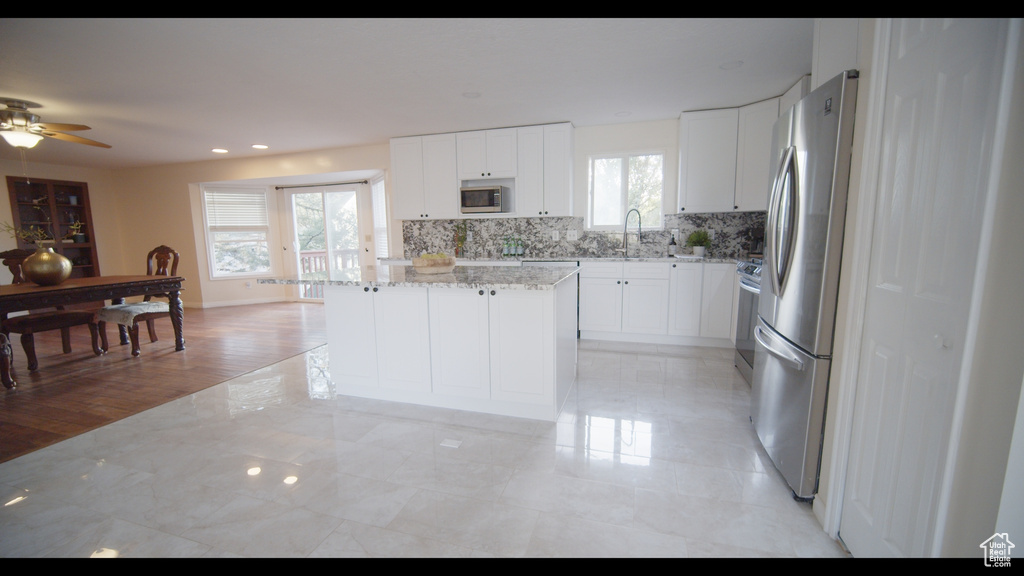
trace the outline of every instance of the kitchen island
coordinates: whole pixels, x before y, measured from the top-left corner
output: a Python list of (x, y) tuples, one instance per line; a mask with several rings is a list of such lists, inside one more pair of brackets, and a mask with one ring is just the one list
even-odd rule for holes
[[(336, 272), (331, 280), (323, 280), (330, 377), (339, 394), (552, 421), (557, 417), (576, 377), (578, 267), (510, 267), (458, 266), (449, 274), (420, 274), (411, 266), (381, 266)], [(298, 280), (262, 279), (258, 282), (296, 284)]]

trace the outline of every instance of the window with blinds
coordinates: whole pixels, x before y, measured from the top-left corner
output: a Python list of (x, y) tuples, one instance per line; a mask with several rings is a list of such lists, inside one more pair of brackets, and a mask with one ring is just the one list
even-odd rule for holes
[(265, 274), (271, 271), (269, 243), (269, 220), (265, 188), (204, 188), (203, 197), (211, 277), (216, 278)]
[(377, 259), (389, 257), (388, 240), (388, 220), (386, 199), (384, 181), (382, 176), (371, 183), (372, 202), (374, 229), (373, 233), (374, 235), (375, 251)]

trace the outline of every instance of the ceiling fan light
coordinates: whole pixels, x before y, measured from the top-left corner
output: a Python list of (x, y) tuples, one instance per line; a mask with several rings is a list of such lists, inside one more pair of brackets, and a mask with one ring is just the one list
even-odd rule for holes
[(25, 131), (11, 130), (0, 132), (0, 134), (11, 146), (23, 148), (31, 148), (44, 138), (40, 135)]

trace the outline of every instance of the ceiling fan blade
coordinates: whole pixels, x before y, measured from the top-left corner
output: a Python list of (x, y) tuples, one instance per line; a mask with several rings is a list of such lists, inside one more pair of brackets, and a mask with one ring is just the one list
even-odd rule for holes
[(31, 128), (37, 128), (46, 131), (69, 131), (90, 130), (89, 126), (77, 124), (57, 123), (34, 123)]
[(111, 148), (110, 145), (73, 135), (65, 134), (58, 132), (44, 131), (39, 133), (44, 136), (60, 140), (105, 148)]

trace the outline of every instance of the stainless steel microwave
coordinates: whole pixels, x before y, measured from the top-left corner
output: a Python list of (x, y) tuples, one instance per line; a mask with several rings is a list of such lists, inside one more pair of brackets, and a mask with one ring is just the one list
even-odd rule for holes
[(505, 212), (509, 199), (509, 188), (505, 186), (494, 185), (492, 186), (484, 186), (464, 187), (460, 188), (460, 201), (461, 213), (465, 214), (478, 213), (490, 213)]

